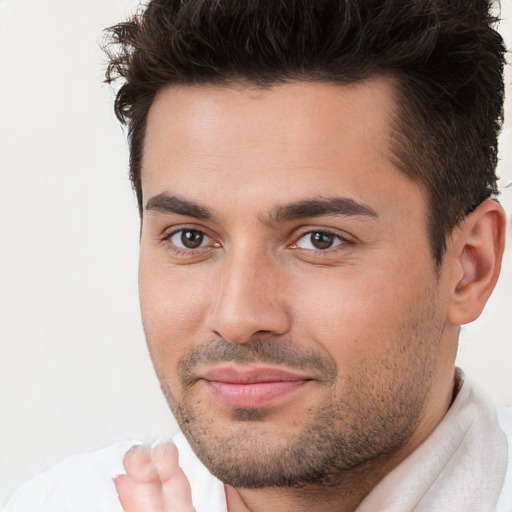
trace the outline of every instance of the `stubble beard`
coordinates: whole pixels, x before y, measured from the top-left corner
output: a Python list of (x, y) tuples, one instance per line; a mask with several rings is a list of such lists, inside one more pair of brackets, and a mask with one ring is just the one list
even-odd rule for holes
[[(170, 390), (163, 375), (155, 363), (163, 391), (180, 427), (196, 454), (210, 472), (223, 482), (236, 488), (290, 487), (335, 484), (347, 474), (382, 458), (390, 457), (407, 442), (417, 427), (432, 384), (432, 375), (443, 330), (443, 324), (433, 305), (403, 328), (404, 339), (395, 340), (409, 356), (405, 362), (391, 359), (385, 361), (386, 366), (394, 363), (395, 367), (386, 371), (387, 379), (375, 380), (375, 364), (361, 364), (360, 374), (350, 376), (338, 375), (336, 363), (329, 354), (314, 352), (303, 353), (292, 344), (281, 341), (256, 340), (243, 346), (219, 340), (197, 347), (180, 360), (179, 373), (182, 387), (179, 401)], [(312, 365), (323, 369), (322, 397), (315, 411), (305, 413), (310, 417), (302, 421), (302, 428), (295, 434), (291, 428), (278, 438), (263, 427), (266, 421), (272, 420), (264, 409), (233, 409), (232, 414), (233, 426), (228, 432), (215, 428), (215, 419), (206, 412), (194, 386), (190, 384), (188, 377), (199, 362), (229, 362), (241, 363), (286, 363), (287, 367), (304, 368)]]

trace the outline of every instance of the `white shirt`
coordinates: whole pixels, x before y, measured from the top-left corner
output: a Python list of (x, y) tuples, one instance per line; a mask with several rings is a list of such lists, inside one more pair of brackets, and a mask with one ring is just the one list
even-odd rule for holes
[[(511, 450), (507, 450), (507, 438), (512, 441), (512, 408), (501, 409), (499, 423), (494, 408), (465, 381), (447, 414), (428, 439), (412, 454), (384, 478), (361, 503), (356, 512), (507, 512), (512, 512), (512, 473)], [(73, 456), (48, 471), (37, 476), (19, 488), (3, 512), (122, 512), (112, 479), (123, 472), (122, 460), (125, 453), (137, 441), (128, 441), (113, 445), (93, 453)], [(180, 463), (191, 484), (193, 501), (197, 512), (226, 512), (224, 485), (210, 473), (197, 458), (183, 435), (179, 433), (174, 439), (180, 454)]]

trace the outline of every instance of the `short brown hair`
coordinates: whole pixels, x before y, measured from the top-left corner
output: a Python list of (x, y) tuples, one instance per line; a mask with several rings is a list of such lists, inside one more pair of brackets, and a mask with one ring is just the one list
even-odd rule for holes
[(497, 137), (502, 125), (504, 89), (503, 74), (505, 48), (501, 37), (493, 27), (498, 20), (491, 15), (490, 2), (482, 0), (152, 0), (145, 9), (127, 21), (107, 29), (107, 51), (110, 61), (106, 75), (106, 81), (123, 80), (115, 101), (115, 113), (122, 123), (127, 125), (130, 148), (130, 176), (142, 211), (141, 164), (147, 115), (156, 93), (169, 84), (231, 84), (241, 81), (260, 88), (291, 81), (318, 81), (345, 84), (380, 74), (392, 76), (397, 84), (398, 97), (393, 147), (397, 167), (426, 190), (429, 203), (429, 233), (434, 260), (439, 264), (446, 248), (446, 237), (460, 221), (483, 201), (497, 194)]

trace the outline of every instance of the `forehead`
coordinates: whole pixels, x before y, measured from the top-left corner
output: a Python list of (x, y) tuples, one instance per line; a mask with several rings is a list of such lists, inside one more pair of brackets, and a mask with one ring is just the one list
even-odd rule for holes
[[(159, 153), (164, 145), (172, 149), (173, 143), (172, 137), (178, 137), (181, 150), (189, 150), (189, 156), (216, 156), (204, 152), (209, 150), (217, 154), (234, 149), (241, 145), (264, 145), (290, 144), (294, 146), (295, 154), (302, 148), (309, 153), (315, 148), (320, 154), (344, 143), (347, 148), (367, 144), (377, 136), (383, 147), (389, 135), (390, 117), (394, 109), (393, 88), (391, 82), (385, 79), (376, 79), (343, 86), (324, 83), (293, 82), (264, 89), (239, 85), (227, 86), (169, 86), (157, 94), (149, 112), (144, 155), (151, 157), (156, 149)], [(181, 146), (185, 138), (189, 142), (185, 148)]]
[(378, 195), (389, 194), (394, 187), (397, 194), (402, 194), (401, 186), (419, 188), (394, 167), (390, 153), (391, 124), (395, 105), (393, 82), (384, 78), (377, 78), (348, 85), (294, 82), (263, 89), (244, 86), (171, 86), (158, 93), (149, 112), (142, 168), (142, 184), (144, 200), (167, 190), (182, 195), (214, 200), (213, 191), (220, 200), (255, 197), (277, 203), (285, 195), (290, 200), (302, 199), (307, 189), (309, 196), (329, 196), (336, 188), (336, 193), (364, 202), (373, 191)]

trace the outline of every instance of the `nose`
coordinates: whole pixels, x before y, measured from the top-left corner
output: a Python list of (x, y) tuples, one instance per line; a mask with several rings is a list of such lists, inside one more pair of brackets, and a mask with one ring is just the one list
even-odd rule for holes
[(246, 343), (261, 336), (282, 335), (290, 329), (290, 316), (288, 312), (285, 297), (285, 292), (281, 284), (283, 273), (279, 271), (277, 263), (273, 263), (270, 258), (262, 255), (248, 254), (246, 252), (233, 255), (222, 262), (216, 270), (218, 278), (213, 280), (217, 288), (212, 292), (214, 298), (206, 318), (206, 326), (215, 334), (232, 343)]

